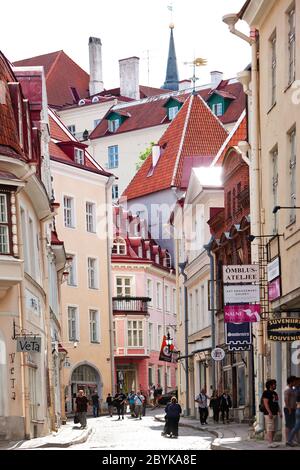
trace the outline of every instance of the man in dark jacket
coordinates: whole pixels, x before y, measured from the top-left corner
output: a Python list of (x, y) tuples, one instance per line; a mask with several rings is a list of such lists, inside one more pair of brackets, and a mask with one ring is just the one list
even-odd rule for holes
[(76, 411), (78, 415), (81, 426), (80, 429), (85, 429), (87, 426), (86, 416), (88, 404), (88, 400), (86, 396), (85, 395), (83, 390), (79, 390), (78, 397), (77, 395), (76, 402)]
[(220, 412), (221, 410), (223, 424), (225, 424), (225, 413), (226, 415), (226, 420), (228, 425), (229, 423), (229, 410), (232, 406), (232, 401), (230, 395), (229, 395), (227, 390), (226, 389), (222, 395), (221, 394), (220, 401)]
[(162, 433), (163, 436), (169, 433), (170, 437), (178, 438), (178, 428), (180, 417), (180, 415), (182, 412), (181, 406), (177, 403), (177, 401), (176, 397), (172, 397), (171, 402), (165, 407), (166, 417), (165, 415), (166, 422), (164, 430)]

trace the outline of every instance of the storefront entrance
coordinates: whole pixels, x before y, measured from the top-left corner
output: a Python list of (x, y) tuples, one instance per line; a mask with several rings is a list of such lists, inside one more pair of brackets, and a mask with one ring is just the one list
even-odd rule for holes
[[(101, 382), (99, 374), (96, 369), (89, 365), (83, 364), (74, 369), (71, 377), (70, 394), (72, 398), (68, 407), (69, 412), (75, 412), (75, 400), (79, 390), (83, 390), (87, 397), (90, 402), (93, 392), (97, 391), (101, 403), (102, 395), (102, 389)], [(88, 412), (92, 412), (89, 406)]]
[(117, 365), (117, 391), (120, 392), (124, 392), (122, 393), (127, 394), (132, 390), (137, 391), (136, 370), (134, 366), (132, 365)]

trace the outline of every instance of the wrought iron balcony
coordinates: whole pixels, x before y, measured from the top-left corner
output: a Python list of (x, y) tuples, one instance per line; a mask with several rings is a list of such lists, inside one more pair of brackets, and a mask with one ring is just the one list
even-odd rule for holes
[(147, 297), (113, 297), (113, 313), (122, 313), (141, 314), (148, 315), (148, 303), (152, 300)]

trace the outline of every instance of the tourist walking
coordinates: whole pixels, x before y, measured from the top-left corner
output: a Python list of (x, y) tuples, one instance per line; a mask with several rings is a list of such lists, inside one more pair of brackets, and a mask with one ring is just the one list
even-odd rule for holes
[(124, 420), (124, 412), (126, 401), (126, 396), (122, 393), (117, 393), (114, 398), (116, 409), (117, 407), (118, 419), (119, 421), (122, 417), (122, 420)]
[(136, 417), (135, 408), (135, 395), (136, 395), (134, 391), (132, 390), (128, 395), (127, 399), (129, 404), (129, 408), (131, 416), (132, 417)]
[(296, 437), (300, 430), (300, 378), (296, 378), (296, 405), (295, 420), (295, 424), (294, 428), (290, 431), (286, 445), (292, 447), (299, 445), (292, 440)]
[(280, 444), (273, 442), (275, 434), (277, 427), (277, 422), (278, 416), (283, 417), (280, 411), (278, 394), (275, 392), (277, 384), (275, 379), (266, 381), (266, 389), (263, 393), (261, 401), (262, 401), (264, 417), (265, 419), (265, 429), (267, 434), (267, 438), (269, 443), (268, 447), (275, 448)]
[(99, 415), (99, 397), (97, 391), (98, 390), (95, 390), (92, 395), (91, 398), (93, 410), (93, 415), (94, 417), (98, 417)]
[(143, 406), (143, 402), (145, 399), (143, 395), (139, 392), (138, 391), (134, 398), (135, 408), (135, 414), (137, 418), (141, 420), (142, 418)]
[(212, 395), (210, 399), (210, 402), (209, 407), (212, 409), (213, 413), (213, 420), (215, 424), (218, 424), (219, 422), (220, 404), (220, 398), (218, 395), (218, 394), (217, 390), (214, 390)]
[(196, 397), (195, 402), (197, 402), (199, 407), (199, 412), (201, 426), (207, 424), (208, 410), (208, 402), (209, 398), (206, 393), (206, 389), (204, 388), (202, 388), (200, 394)]
[(231, 407), (232, 409), (232, 401), (230, 396), (227, 390), (226, 389), (222, 395), (221, 394), (220, 401), (220, 408), (223, 424), (225, 424), (225, 414), (226, 416), (226, 421), (228, 425), (229, 423), (229, 411)]
[(107, 406), (108, 408), (108, 412), (111, 418), (113, 415), (113, 407), (114, 409), (113, 403), (113, 399), (110, 393), (108, 393), (108, 395), (106, 399)]
[(177, 402), (176, 396), (171, 398), (171, 403), (167, 404), (165, 408), (165, 412), (166, 414), (165, 418), (166, 422), (164, 429), (162, 433), (163, 436), (168, 435), (172, 438), (172, 437), (177, 438), (178, 436), (178, 429), (180, 417), (182, 411), (181, 407)]
[(88, 426), (87, 425), (86, 415), (88, 407), (88, 400), (83, 390), (79, 390), (78, 395), (75, 400), (76, 406), (76, 413), (78, 414), (79, 422), (81, 426), (80, 429), (84, 429)]
[(296, 405), (296, 393), (295, 386), (297, 377), (293, 376), (289, 376), (287, 380), (287, 386), (284, 392), (284, 413), (285, 419), (286, 437), (286, 441), (288, 441), (289, 435), (291, 431), (295, 426), (296, 410), (297, 406)]

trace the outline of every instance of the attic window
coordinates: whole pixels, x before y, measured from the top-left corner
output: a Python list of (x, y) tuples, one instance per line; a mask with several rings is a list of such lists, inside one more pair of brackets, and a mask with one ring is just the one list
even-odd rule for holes
[(215, 115), (218, 116), (218, 117), (223, 115), (223, 104), (221, 103), (216, 103), (212, 105), (212, 110)]
[(109, 132), (113, 133), (117, 131), (117, 130), (120, 126), (120, 121), (119, 119), (115, 119), (113, 120), (109, 120), (108, 123), (108, 128)]
[(74, 152), (75, 156), (75, 161), (77, 164), (84, 165), (84, 151), (83, 149), (75, 148)]
[(121, 255), (126, 255), (127, 250), (126, 248), (126, 244), (125, 240), (121, 238), (118, 238), (114, 240), (112, 251), (112, 254)]
[(179, 107), (177, 106), (173, 106), (168, 109), (168, 116), (169, 120), (173, 120), (176, 116), (179, 110)]

